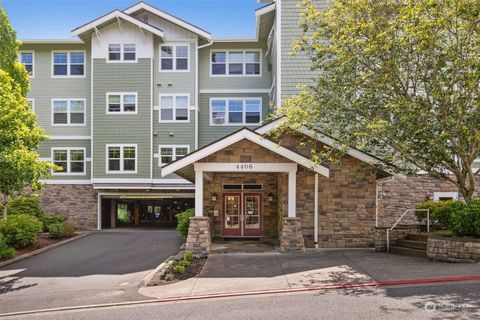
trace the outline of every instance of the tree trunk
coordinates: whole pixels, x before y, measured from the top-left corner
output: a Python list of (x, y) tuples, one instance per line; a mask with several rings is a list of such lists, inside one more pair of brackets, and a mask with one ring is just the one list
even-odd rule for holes
[(6, 195), (4, 195), (3, 198), (3, 203), (2, 201), (3, 207), (3, 219), (5, 223), (7, 220), (7, 206), (9, 199), (10, 198)]

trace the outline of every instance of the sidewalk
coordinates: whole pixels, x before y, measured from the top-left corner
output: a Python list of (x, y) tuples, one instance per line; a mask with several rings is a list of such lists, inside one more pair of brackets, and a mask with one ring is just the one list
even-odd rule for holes
[(211, 254), (199, 276), (195, 278), (165, 286), (140, 288), (139, 292), (147, 297), (160, 298), (181, 297), (220, 293), (253, 291), (294, 288), (303, 288), (322, 285), (332, 285), (362, 283), (374, 281), (391, 281), (411, 279), (425, 279), (445, 277), (474, 276), (480, 276), (480, 266), (476, 264), (456, 264), (433, 262), (422, 258), (402, 256), (375, 252), (370, 249), (330, 249), (307, 252), (303, 254), (280, 254), (276, 253), (256, 254)]

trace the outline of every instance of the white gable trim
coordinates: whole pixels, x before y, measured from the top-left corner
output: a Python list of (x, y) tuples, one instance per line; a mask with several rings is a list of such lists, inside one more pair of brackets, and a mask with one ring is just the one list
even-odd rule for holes
[(266, 139), (260, 135), (247, 129), (243, 129), (212, 144), (189, 155), (162, 168), (162, 177), (173, 173), (207, 156), (225, 148), (241, 140), (246, 139), (301, 165), (311, 169), (320, 174), (326, 177), (329, 177), (329, 169), (323, 166), (316, 164), (307, 158), (294, 152), (271, 141)]
[(72, 33), (77, 36), (79, 36), (84, 33), (96, 27), (97, 26), (116, 18), (120, 18), (131, 23), (160, 37), (164, 39), (164, 33), (160, 30), (143, 22), (124, 13), (118, 10), (116, 10), (87, 24), (72, 30)]
[(162, 18), (180, 26), (184, 28), (209, 40), (211, 40), (211, 34), (199, 28), (169, 14), (145, 3), (141, 2), (137, 4), (124, 10), (124, 13), (131, 14), (137, 11), (142, 9), (147, 11)]
[[(340, 150), (342, 147), (340, 143), (331, 138), (321, 134), (312, 131), (306, 128), (302, 128), (298, 130), (298, 131), (329, 146)], [(373, 165), (381, 163), (379, 159), (360, 151), (353, 148), (347, 148), (346, 153), (354, 158), (369, 164)], [(269, 123), (256, 129), (255, 132), (263, 135), (281, 126), (284, 122), (284, 118), (280, 118)]]

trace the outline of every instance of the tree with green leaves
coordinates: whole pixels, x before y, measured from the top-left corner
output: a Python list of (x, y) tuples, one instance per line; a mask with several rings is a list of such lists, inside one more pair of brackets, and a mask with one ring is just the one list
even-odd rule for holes
[(7, 220), (7, 205), (12, 196), (28, 187), (35, 190), (41, 187), (40, 178), (47, 177), (52, 167), (49, 162), (40, 161), (37, 151), (39, 143), (47, 139), (42, 129), (38, 127), (35, 113), (31, 109), (26, 98), (30, 87), (28, 74), (24, 66), (17, 61), (19, 43), (16, 39), (16, 33), (11, 26), (4, 10), (0, 6), (0, 130), (0, 191), (2, 195), (3, 219)]
[[(300, 94), (287, 100), (278, 112), (286, 118), (285, 125), (319, 131), (336, 138), (344, 147), (355, 147), (374, 154), (385, 161), (379, 165), (394, 164), (395, 169), (404, 173), (423, 171), (433, 177), (446, 180), (456, 185), (466, 201), (471, 201), (475, 190), (475, 175), (479, 173), (472, 165), (480, 152), (480, 0), (365, 0), (333, 1), (328, 10), (319, 10), (314, 1), (304, 0), (301, 18), (302, 36), (293, 46), (292, 54), (304, 53), (311, 59), (313, 82), (303, 87)], [(320, 155), (332, 155), (328, 151)], [(319, 161), (328, 160), (320, 156)]]

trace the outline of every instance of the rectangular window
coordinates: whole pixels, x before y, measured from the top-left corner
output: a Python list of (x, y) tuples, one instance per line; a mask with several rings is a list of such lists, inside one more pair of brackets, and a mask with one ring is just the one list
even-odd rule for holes
[(107, 145), (107, 173), (136, 173), (137, 149), (137, 145)]
[(261, 98), (211, 98), (210, 101), (210, 125), (251, 125), (258, 124), (261, 120), (262, 101)]
[(136, 62), (136, 44), (132, 43), (121, 44), (116, 43), (108, 45), (108, 62)]
[(211, 51), (211, 76), (261, 76), (261, 50), (233, 50), (231, 51)]
[(52, 99), (52, 114), (53, 112), (52, 121), (53, 125), (85, 125), (85, 99)]
[(66, 51), (64, 52), (52, 52), (52, 77), (85, 77), (85, 52), (81, 51)]
[(160, 105), (159, 106), (160, 113), (159, 118), (159, 122), (184, 122), (189, 121), (189, 95), (181, 94), (175, 95), (160, 95), (159, 100)]
[(60, 170), (52, 172), (53, 175), (84, 175), (86, 171), (85, 168), (85, 148), (52, 148), (52, 160), (54, 164), (58, 166)]
[(167, 45), (160, 45), (160, 71), (189, 71), (189, 44), (171, 44)]
[(160, 145), (159, 148), (159, 165), (162, 166), (181, 158), (188, 154), (190, 146), (188, 145), (174, 145), (176, 146), (168, 145)]
[(434, 201), (445, 201), (454, 200), (458, 200), (458, 192), (434, 192)]
[(135, 92), (133, 93), (107, 93), (107, 109), (106, 114), (137, 114), (137, 93)]
[(34, 75), (34, 52), (32, 51), (21, 51), (20, 53), (20, 57), (19, 59), (20, 63), (24, 64), (25, 67), (27, 71), (30, 75), (32, 78)]

